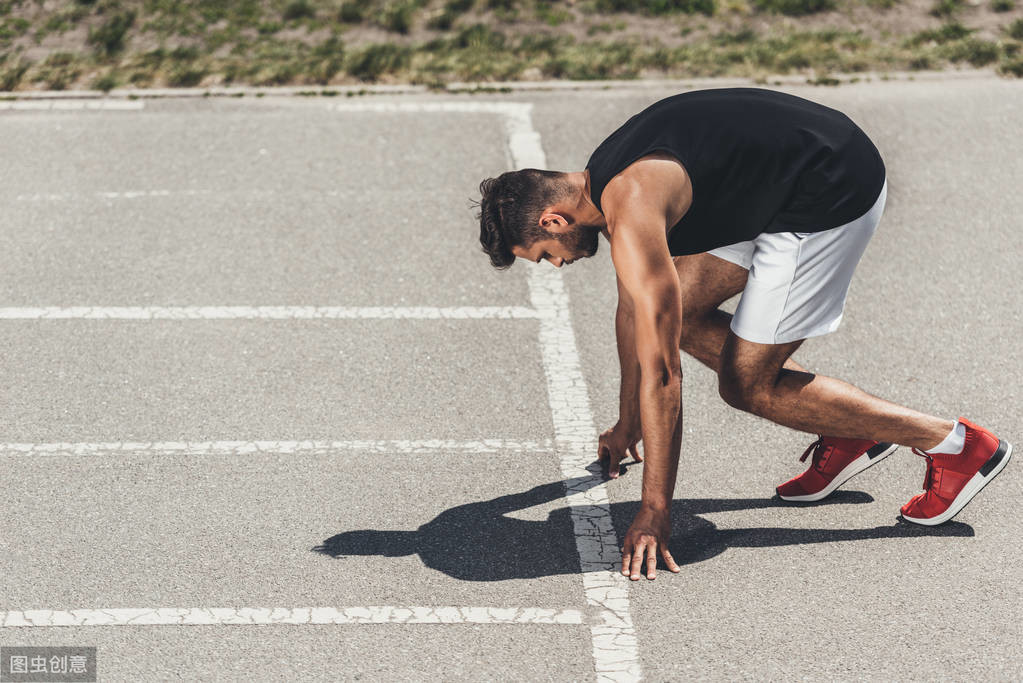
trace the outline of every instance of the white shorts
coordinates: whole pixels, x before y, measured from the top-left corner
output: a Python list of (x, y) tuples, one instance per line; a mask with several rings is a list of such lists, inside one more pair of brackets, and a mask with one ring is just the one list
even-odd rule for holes
[(832, 332), (839, 326), (853, 273), (880, 220), (886, 200), (887, 178), (873, 207), (860, 217), (839, 227), (816, 233), (764, 233), (752, 240), (710, 250), (711, 254), (749, 270), (749, 276), (731, 324), (732, 331), (742, 339), (763, 344), (780, 344)]

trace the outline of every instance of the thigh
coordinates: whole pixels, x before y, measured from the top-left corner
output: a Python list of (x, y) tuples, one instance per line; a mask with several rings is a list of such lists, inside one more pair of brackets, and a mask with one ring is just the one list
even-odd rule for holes
[(766, 344), (746, 340), (729, 331), (722, 350), (720, 370), (720, 379), (734, 388), (749, 392), (775, 383), (787, 360), (802, 344), (803, 340), (777, 344)]
[(684, 315), (699, 315), (715, 309), (728, 299), (742, 291), (747, 281), (748, 271), (740, 266), (708, 253), (679, 256), (673, 258), (680, 282)]

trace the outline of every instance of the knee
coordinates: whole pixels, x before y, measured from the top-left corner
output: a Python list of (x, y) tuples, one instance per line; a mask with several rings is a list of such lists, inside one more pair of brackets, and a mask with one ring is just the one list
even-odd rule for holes
[(719, 394), (724, 401), (733, 408), (761, 416), (766, 414), (771, 398), (770, 391), (761, 385), (733, 372), (726, 368), (722, 368), (718, 375), (718, 382)]
[(706, 324), (710, 313), (706, 311), (696, 312), (690, 312), (683, 310), (682, 329), (679, 346), (681, 350), (691, 355), (695, 355), (693, 352), (701, 348), (700, 342), (706, 333)]

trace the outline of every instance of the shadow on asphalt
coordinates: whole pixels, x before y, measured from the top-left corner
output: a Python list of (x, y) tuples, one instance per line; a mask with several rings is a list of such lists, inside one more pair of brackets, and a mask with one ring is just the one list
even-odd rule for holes
[[(449, 508), (414, 531), (365, 529), (340, 532), (311, 550), (336, 558), (359, 556), (393, 557), (417, 554), (425, 565), (458, 579), (472, 581), (494, 581), (579, 573), (580, 569), (569, 506), (552, 511), (545, 522), (527, 521), (505, 516), (510, 513), (564, 498), (567, 485), (577, 490), (602, 483), (596, 476), (548, 483), (523, 492)], [(840, 490), (819, 503), (789, 503), (777, 498), (717, 499), (692, 499), (675, 501), (672, 508), (672, 555), (680, 565), (706, 561), (734, 547), (770, 547), (861, 540), (933, 536), (973, 537), (973, 527), (955, 521), (930, 528), (899, 521), (890, 526), (844, 529), (817, 529), (770, 527), (720, 529), (698, 515), (709, 513), (787, 507), (793, 508), (871, 503), (874, 499), (864, 492)], [(623, 537), (640, 504), (636, 501), (609, 505), (619, 539)], [(585, 513), (585, 505), (575, 508)]]

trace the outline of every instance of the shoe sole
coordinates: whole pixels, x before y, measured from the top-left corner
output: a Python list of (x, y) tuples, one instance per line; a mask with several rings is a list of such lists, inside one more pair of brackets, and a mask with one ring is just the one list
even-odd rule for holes
[(1013, 448), (1011, 444), (1000, 440), (999, 445), (995, 452), (963, 488), (946, 511), (932, 518), (917, 518), (901, 515), (904, 520), (921, 525), (934, 526), (948, 521), (964, 508), (1007, 464), (1011, 456)]
[(899, 446), (895, 444), (879, 443), (848, 464), (825, 488), (816, 493), (797, 496), (785, 496), (778, 494), (782, 500), (793, 502), (813, 502), (818, 501), (826, 497), (851, 478), (892, 454)]

